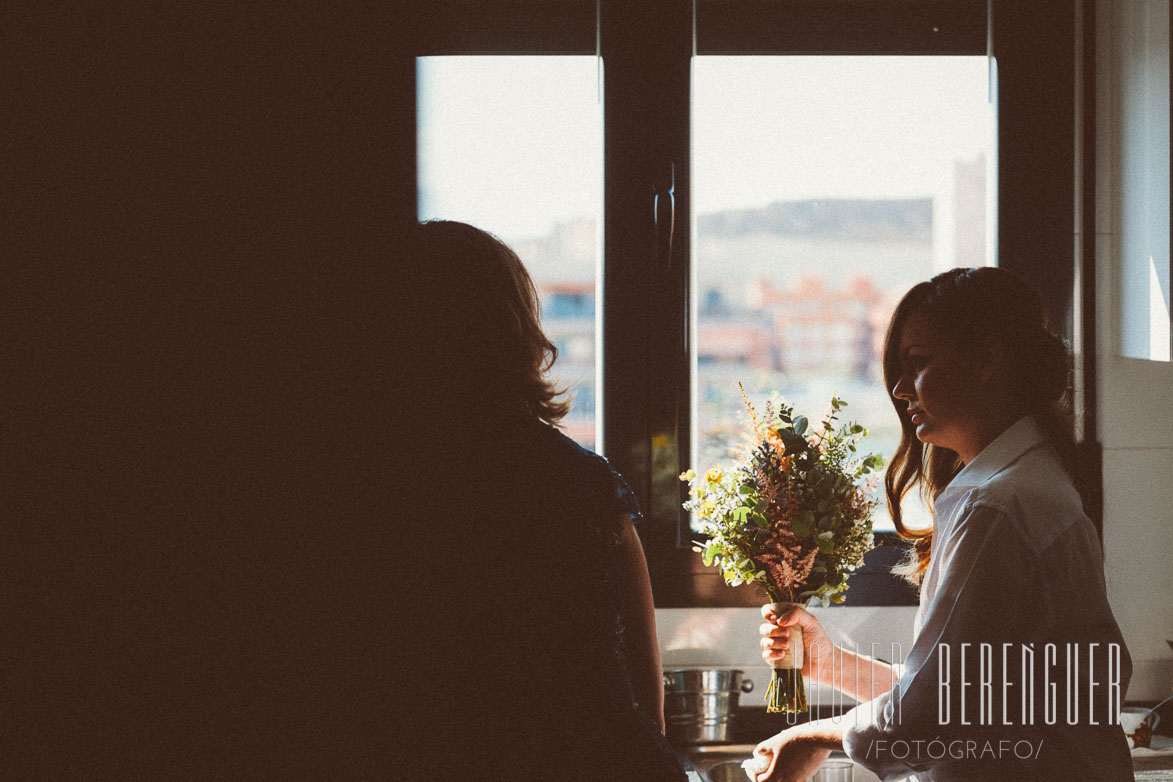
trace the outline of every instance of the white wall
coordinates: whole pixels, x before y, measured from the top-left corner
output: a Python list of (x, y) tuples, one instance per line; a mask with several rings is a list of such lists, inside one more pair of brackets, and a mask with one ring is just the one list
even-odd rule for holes
[(1104, 449), (1104, 543), (1109, 597), (1133, 658), (1134, 670), (1127, 700), (1163, 699), (1173, 686), (1173, 652), (1164, 640), (1173, 638), (1173, 363), (1126, 357), (1142, 353), (1141, 338), (1149, 339), (1147, 293), (1137, 280), (1148, 281), (1152, 259), (1163, 265), (1166, 302), (1168, 294), (1169, 248), (1169, 113), (1168, 92), (1169, 0), (1101, 0), (1097, 3), (1096, 222), (1100, 417), (1098, 434)]

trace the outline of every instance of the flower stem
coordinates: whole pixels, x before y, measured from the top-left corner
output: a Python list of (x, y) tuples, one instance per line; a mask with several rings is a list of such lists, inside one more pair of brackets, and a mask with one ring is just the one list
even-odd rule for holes
[(808, 710), (804, 679), (800, 669), (787, 669), (773, 669), (770, 685), (766, 693), (767, 713), (800, 713)]
[[(766, 693), (767, 713), (800, 713), (808, 710), (804, 679), (801, 668), (773, 668), (771, 681)], [(792, 591), (768, 588), (767, 592), (772, 602), (794, 602)]]

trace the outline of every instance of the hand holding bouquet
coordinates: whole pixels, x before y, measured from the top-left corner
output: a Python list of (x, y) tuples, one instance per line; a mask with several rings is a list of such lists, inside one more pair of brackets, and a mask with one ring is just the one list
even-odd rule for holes
[[(696, 545), (706, 566), (717, 565), (730, 586), (759, 583), (773, 602), (806, 602), (816, 597), (825, 605), (844, 601), (848, 575), (862, 563), (864, 554), (873, 547), (870, 515), (876, 504), (875, 489), (866, 476), (882, 465), (879, 455), (859, 456), (858, 443), (867, 431), (856, 423), (834, 426), (845, 401), (832, 397), (831, 409), (816, 432), (809, 431), (809, 421), (778, 399), (765, 405), (765, 416), (760, 418), (742, 389), (751, 425), (744, 454), (728, 474), (715, 467), (700, 475), (691, 469), (680, 477), (690, 484), (691, 499), (683, 505), (697, 515), (709, 540)], [(766, 698), (768, 711), (804, 712), (807, 708), (802, 673), (802, 633), (795, 624), (791, 629), (792, 659), (777, 663)]]

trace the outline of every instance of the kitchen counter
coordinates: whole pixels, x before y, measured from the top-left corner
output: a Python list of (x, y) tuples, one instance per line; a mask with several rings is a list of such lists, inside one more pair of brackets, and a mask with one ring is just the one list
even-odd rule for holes
[[(1133, 754), (1133, 768), (1138, 782), (1153, 782), (1173, 780), (1173, 739), (1161, 736), (1154, 736), (1152, 749), (1135, 750)], [(752, 755), (755, 744), (729, 744), (725, 745), (701, 745), (680, 749), (681, 753), (685, 755), (700, 778), (700, 782), (716, 782), (708, 776), (709, 770), (720, 763), (732, 761), (739, 763)], [(852, 782), (879, 782), (878, 778), (865, 768), (856, 764)], [(845, 757), (844, 753), (833, 753), (831, 757)]]
[[(1151, 747), (1133, 750), (1133, 768), (1138, 780), (1150, 779), (1154, 780), (1163, 779), (1173, 780), (1173, 738), (1157, 735), (1153, 735), (1151, 742)], [(1155, 774), (1147, 776), (1142, 776), (1143, 772), (1155, 772), (1158, 771), (1166, 771), (1171, 772), (1166, 776)]]

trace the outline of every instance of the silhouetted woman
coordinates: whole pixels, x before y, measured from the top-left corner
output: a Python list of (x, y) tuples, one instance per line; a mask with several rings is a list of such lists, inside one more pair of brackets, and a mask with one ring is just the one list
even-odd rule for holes
[[(920, 585), (920, 605), (914, 624), (915, 643), (902, 666), (893, 666), (834, 647), (816, 619), (804, 609), (764, 610), (763, 658), (776, 659), (788, 645), (788, 626), (798, 623), (804, 628), (805, 675), (839, 686), (862, 703), (846, 715), (795, 726), (762, 743), (755, 751), (772, 765), (758, 780), (807, 780), (833, 749), (839, 749), (886, 780), (1131, 780), (1130, 752), (1116, 718), (1131, 672), (1131, 661), (1106, 597), (1101, 548), (1074, 482), (1075, 454), (1069, 403), (1070, 357), (1064, 342), (1047, 329), (1042, 296), (1022, 279), (1000, 268), (952, 269), (912, 288), (895, 308), (882, 355), (885, 379), (902, 426), (902, 439), (885, 477), (888, 504), (897, 532), (916, 543), (905, 573)], [(929, 531), (905, 528), (900, 511), (901, 499), (915, 487), (932, 503), (934, 521)]]
[(401, 414), (408, 437), (419, 455), (402, 487), (424, 511), (414, 520), (412, 570), (418, 580), (417, 628), (433, 641), (421, 658), (442, 692), (430, 698), (428, 731), (443, 736), (444, 756), (434, 758), (439, 779), (684, 780), (681, 765), (663, 736), (663, 689), (649, 576), (634, 524), (641, 516), (632, 491), (604, 459), (580, 447), (555, 427), (570, 405), (546, 375), (557, 351), (540, 329), (538, 293), (517, 255), (495, 237), (462, 222), (432, 221), (420, 225), (414, 254), (403, 271), (408, 334), (404, 349), (411, 369), (399, 379), (408, 392)]

